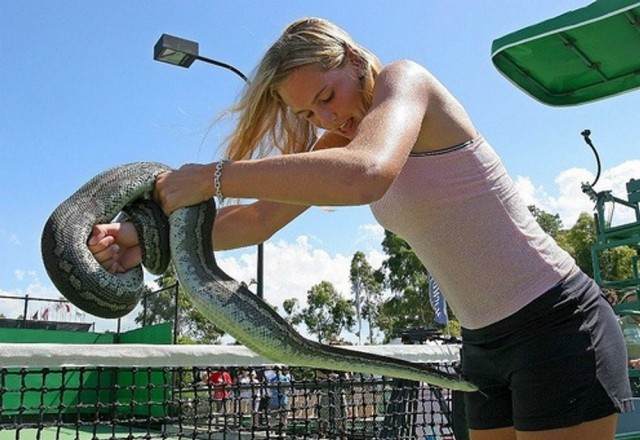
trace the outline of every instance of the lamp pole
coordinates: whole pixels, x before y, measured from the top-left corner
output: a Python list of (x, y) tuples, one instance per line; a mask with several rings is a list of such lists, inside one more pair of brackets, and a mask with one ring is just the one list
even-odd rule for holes
[[(189, 68), (194, 61), (197, 60), (230, 70), (246, 82), (248, 82), (247, 76), (238, 69), (231, 65), (220, 61), (199, 55), (199, 43), (167, 34), (163, 34), (154, 46), (154, 60), (164, 62), (185, 68)], [(257, 244), (257, 296), (262, 299), (264, 298), (263, 283), (264, 272), (263, 271), (263, 243)]]

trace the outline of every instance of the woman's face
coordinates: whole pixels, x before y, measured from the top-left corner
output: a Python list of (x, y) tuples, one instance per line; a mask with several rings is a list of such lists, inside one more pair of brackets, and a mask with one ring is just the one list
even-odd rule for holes
[(355, 135), (356, 130), (366, 113), (363, 94), (358, 70), (358, 63), (349, 58), (340, 66), (326, 71), (316, 65), (309, 65), (298, 68), (289, 75), (278, 89), (278, 93), (286, 105), (296, 114), (306, 119), (316, 127), (329, 131), (351, 140)]

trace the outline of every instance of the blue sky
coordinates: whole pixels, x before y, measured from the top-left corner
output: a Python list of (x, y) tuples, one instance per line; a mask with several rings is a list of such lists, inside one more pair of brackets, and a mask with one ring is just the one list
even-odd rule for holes
[[(463, 102), (481, 132), (496, 148), (528, 201), (562, 217), (565, 226), (571, 226), (581, 211), (590, 211), (593, 205), (580, 191), (580, 182), (593, 180), (594, 159), (579, 133), (588, 127), (602, 158), (604, 172), (597, 189), (612, 189), (621, 194), (629, 177), (640, 177), (640, 159), (637, 130), (640, 92), (636, 91), (591, 104), (567, 108), (553, 108), (537, 102), (509, 83), (490, 63), (491, 41), (518, 29), (590, 3), (585, 0), (411, 0), (392, 2), (387, 0), (261, 1), (118, 1), (102, 2), (68, 1), (53, 2), (0, 0), (0, 104), (0, 202), (0, 291), (1, 295), (59, 296), (46, 275), (40, 256), (40, 233), (51, 211), (90, 177), (110, 167), (134, 161), (159, 161), (175, 167), (188, 162), (208, 162), (220, 156), (219, 144), (230, 128), (225, 123), (210, 125), (219, 112), (232, 103), (242, 86), (242, 80), (227, 70), (197, 62), (188, 70), (153, 61), (153, 46), (163, 32), (200, 42), (200, 54), (229, 63), (247, 74), (287, 24), (302, 16), (320, 16), (335, 21), (387, 63), (405, 57), (425, 65)], [(332, 210), (312, 209), (265, 244), (265, 296), (277, 306), (287, 297), (304, 297), (309, 287), (323, 280), (331, 281), (345, 294), (349, 293), (348, 266), (354, 251), (365, 251), (374, 267), (381, 262), (380, 244), (382, 232), (365, 206)], [(255, 247), (218, 254), (219, 264), (233, 276), (246, 281), (255, 276)], [(0, 299), (0, 312), (12, 318), (23, 312), (21, 302)], [(97, 320), (99, 329), (113, 328), (114, 323)], [(46, 306), (33, 304), (30, 313)]]

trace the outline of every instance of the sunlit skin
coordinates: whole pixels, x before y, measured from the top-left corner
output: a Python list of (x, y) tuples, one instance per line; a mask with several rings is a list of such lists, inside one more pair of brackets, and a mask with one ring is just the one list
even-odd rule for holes
[(318, 66), (305, 66), (294, 71), (279, 89), (279, 96), (295, 114), (305, 118), (315, 126), (326, 130), (349, 141), (354, 139), (356, 130), (367, 112), (359, 87), (354, 87), (354, 79), (357, 85), (359, 74), (352, 61), (343, 66), (324, 73)]
[[(427, 70), (411, 61), (397, 61), (383, 68), (376, 80), (371, 107), (365, 108), (360, 82), (361, 62), (347, 50), (346, 62), (332, 70), (323, 70), (315, 64), (300, 67), (287, 77), (278, 90), (280, 98), (297, 114), (326, 131), (312, 152), (232, 162), (225, 165), (221, 181), (224, 196), (231, 198), (259, 200), (251, 204), (224, 207), (219, 210), (213, 230), (215, 250), (223, 250), (261, 243), (302, 213), (310, 206), (359, 205), (371, 203), (382, 196), (401, 170), (409, 153), (439, 150), (474, 138), (479, 134), (462, 106)], [(215, 168), (213, 164), (188, 164), (175, 171), (160, 175), (156, 181), (154, 197), (167, 215), (181, 207), (197, 204), (214, 196), (213, 180)], [(135, 230), (130, 223), (95, 226), (88, 245), (98, 261), (113, 274), (123, 272), (140, 263), (140, 251)], [(616, 414), (572, 427), (547, 431), (527, 432), (514, 431), (513, 427), (470, 432), (472, 440), (594, 440), (613, 439), (617, 418)]]

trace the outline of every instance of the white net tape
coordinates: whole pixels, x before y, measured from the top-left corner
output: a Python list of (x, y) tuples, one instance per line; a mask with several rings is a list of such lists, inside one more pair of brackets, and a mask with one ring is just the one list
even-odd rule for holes
[[(233, 366), (267, 366), (275, 364), (242, 346), (226, 345), (161, 345), (139, 344), (7, 344), (0, 344), (0, 365), (6, 368), (15, 367), (43, 368), (55, 366), (66, 367), (89, 366), (122, 367), (153, 367), (157, 366), (176, 367), (186, 367), (206, 365)], [(444, 345), (390, 345), (368, 346), (344, 346), (344, 348), (402, 359), (412, 362), (452, 364), (459, 361), (459, 345), (448, 344)]]

